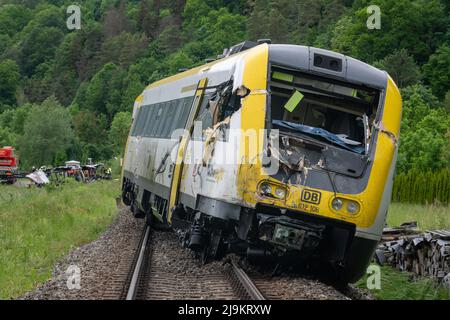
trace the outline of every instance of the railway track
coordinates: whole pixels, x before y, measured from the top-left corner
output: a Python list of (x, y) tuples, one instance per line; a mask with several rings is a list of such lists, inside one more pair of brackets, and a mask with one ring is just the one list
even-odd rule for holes
[(158, 261), (164, 258), (164, 249), (159, 248), (149, 227), (146, 227), (140, 242), (140, 247), (137, 251), (128, 277), (126, 296), (123, 291), (121, 298), (128, 300), (167, 299), (234, 299), (257, 300), (264, 300), (265, 298), (243, 269), (235, 262), (229, 262), (224, 265), (216, 272), (211, 272), (188, 274), (182, 272), (176, 273), (171, 272), (165, 268)]
[(349, 295), (335, 290), (317, 281), (298, 278), (265, 276), (253, 271), (247, 272), (237, 262), (230, 259), (226, 262), (214, 261), (204, 265), (196, 258), (192, 252), (181, 247), (174, 233), (155, 231), (146, 226), (143, 231), (139, 241), (136, 241), (136, 247), (133, 253), (126, 253), (118, 264), (114, 275), (108, 280), (109, 286), (102, 296), (106, 299), (137, 300), (258, 300), (273, 299), (335, 299), (350, 299)]

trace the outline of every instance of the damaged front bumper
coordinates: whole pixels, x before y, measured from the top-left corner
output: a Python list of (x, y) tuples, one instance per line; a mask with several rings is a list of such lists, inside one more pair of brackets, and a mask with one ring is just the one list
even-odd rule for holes
[[(267, 258), (286, 256), (294, 256), (300, 259), (315, 259), (335, 263), (344, 264), (354, 237), (356, 228), (354, 224), (332, 219), (315, 216), (301, 212), (295, 211), (283, 210), (283, 212), (277, 208), (264, 206), (258, 206), (255, 213), (256, 221), (256, 228), (253, 241), (249, 248), (248, 253), (253, 256), (248, 258), (265, 258), (260, 254), (264, 254)], [(265, 250), (254, 250), (259, 247)], [(258, 251), (259, 257), (253, 254)]]

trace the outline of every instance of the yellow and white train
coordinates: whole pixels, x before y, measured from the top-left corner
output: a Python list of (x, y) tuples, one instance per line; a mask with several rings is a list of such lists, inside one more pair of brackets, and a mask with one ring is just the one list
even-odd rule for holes
[(228, 50), (217, 60), (149, 85), (136, 100), (133, 113), (133, 123), (127, 143), (123, 165), (122, 196), (125, 204), (130, 205), (136, 217), (147, 216), (152, 223), (165, 224), (177, 230), (186, 246), (201, 253), (204, 259), (219, 258), (226, 252), (235, 252), (255, 261), (269, 259), (294, 263), (325, 263), (333, 267), (343, 282), (354, 282), (363, 275), (380, 239), (390, 201), (400, 127), (402, 103), (398, 88), (387, 73), (355, 59), (333, 52), (306, 46), (271, 44), (265, 41), (256, 43), (247, 41)]

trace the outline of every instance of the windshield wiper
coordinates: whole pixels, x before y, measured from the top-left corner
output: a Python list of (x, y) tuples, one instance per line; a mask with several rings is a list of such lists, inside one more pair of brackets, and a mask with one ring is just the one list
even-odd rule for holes
[(289, 129), (308, 135), (312, 135), (312, 136), (321, 138), (321, 139), (350, 151), (355, 152), (360, 154), (364, 154), (365, 148), (361, 146), (354, 145), (345, 143), (340, 137), (324, 129), (313, 127), (308, 126), (300, 124), (296, 124), (280, 120), (273, 120), (273, 124), (277, 125), (277, 126)]

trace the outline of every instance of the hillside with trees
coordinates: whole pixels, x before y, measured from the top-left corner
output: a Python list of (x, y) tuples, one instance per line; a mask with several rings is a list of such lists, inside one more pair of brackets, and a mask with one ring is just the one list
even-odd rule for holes
[[(309, 45), (341, 52), (385, 70), (391, 74), (401, 89), (404, 101), (404, 109), (397, 171), (408, 182), (412, 172), (443, 172), (447, 177), (450, 163), (450, 31), (450, 2), (443, 0), (234, 0), (89, 0), (75, 2), (71, 0), (0, 0), (0, 145), (13, 145), (18, 148), (24, 169), (42, 165), (58, 164), (67, 159), (86, 159), (107, 160), (122, 153), (131, 120), (131, 112), (134, 98), (150, 83), (175, 73), (180, 69), (203, 64), (205, 59), (216, 57), (225, 48), (247, 39), (271, 38), (274, 43), (287, 43)], [(81, 6), (81, 29), (69, 30), (66, 25), (67, 7), (73, 4)], [(375, 4), (381, 8), (381, 29), (369, 30), (366, 25), (368, 16), (367, 7)]]

